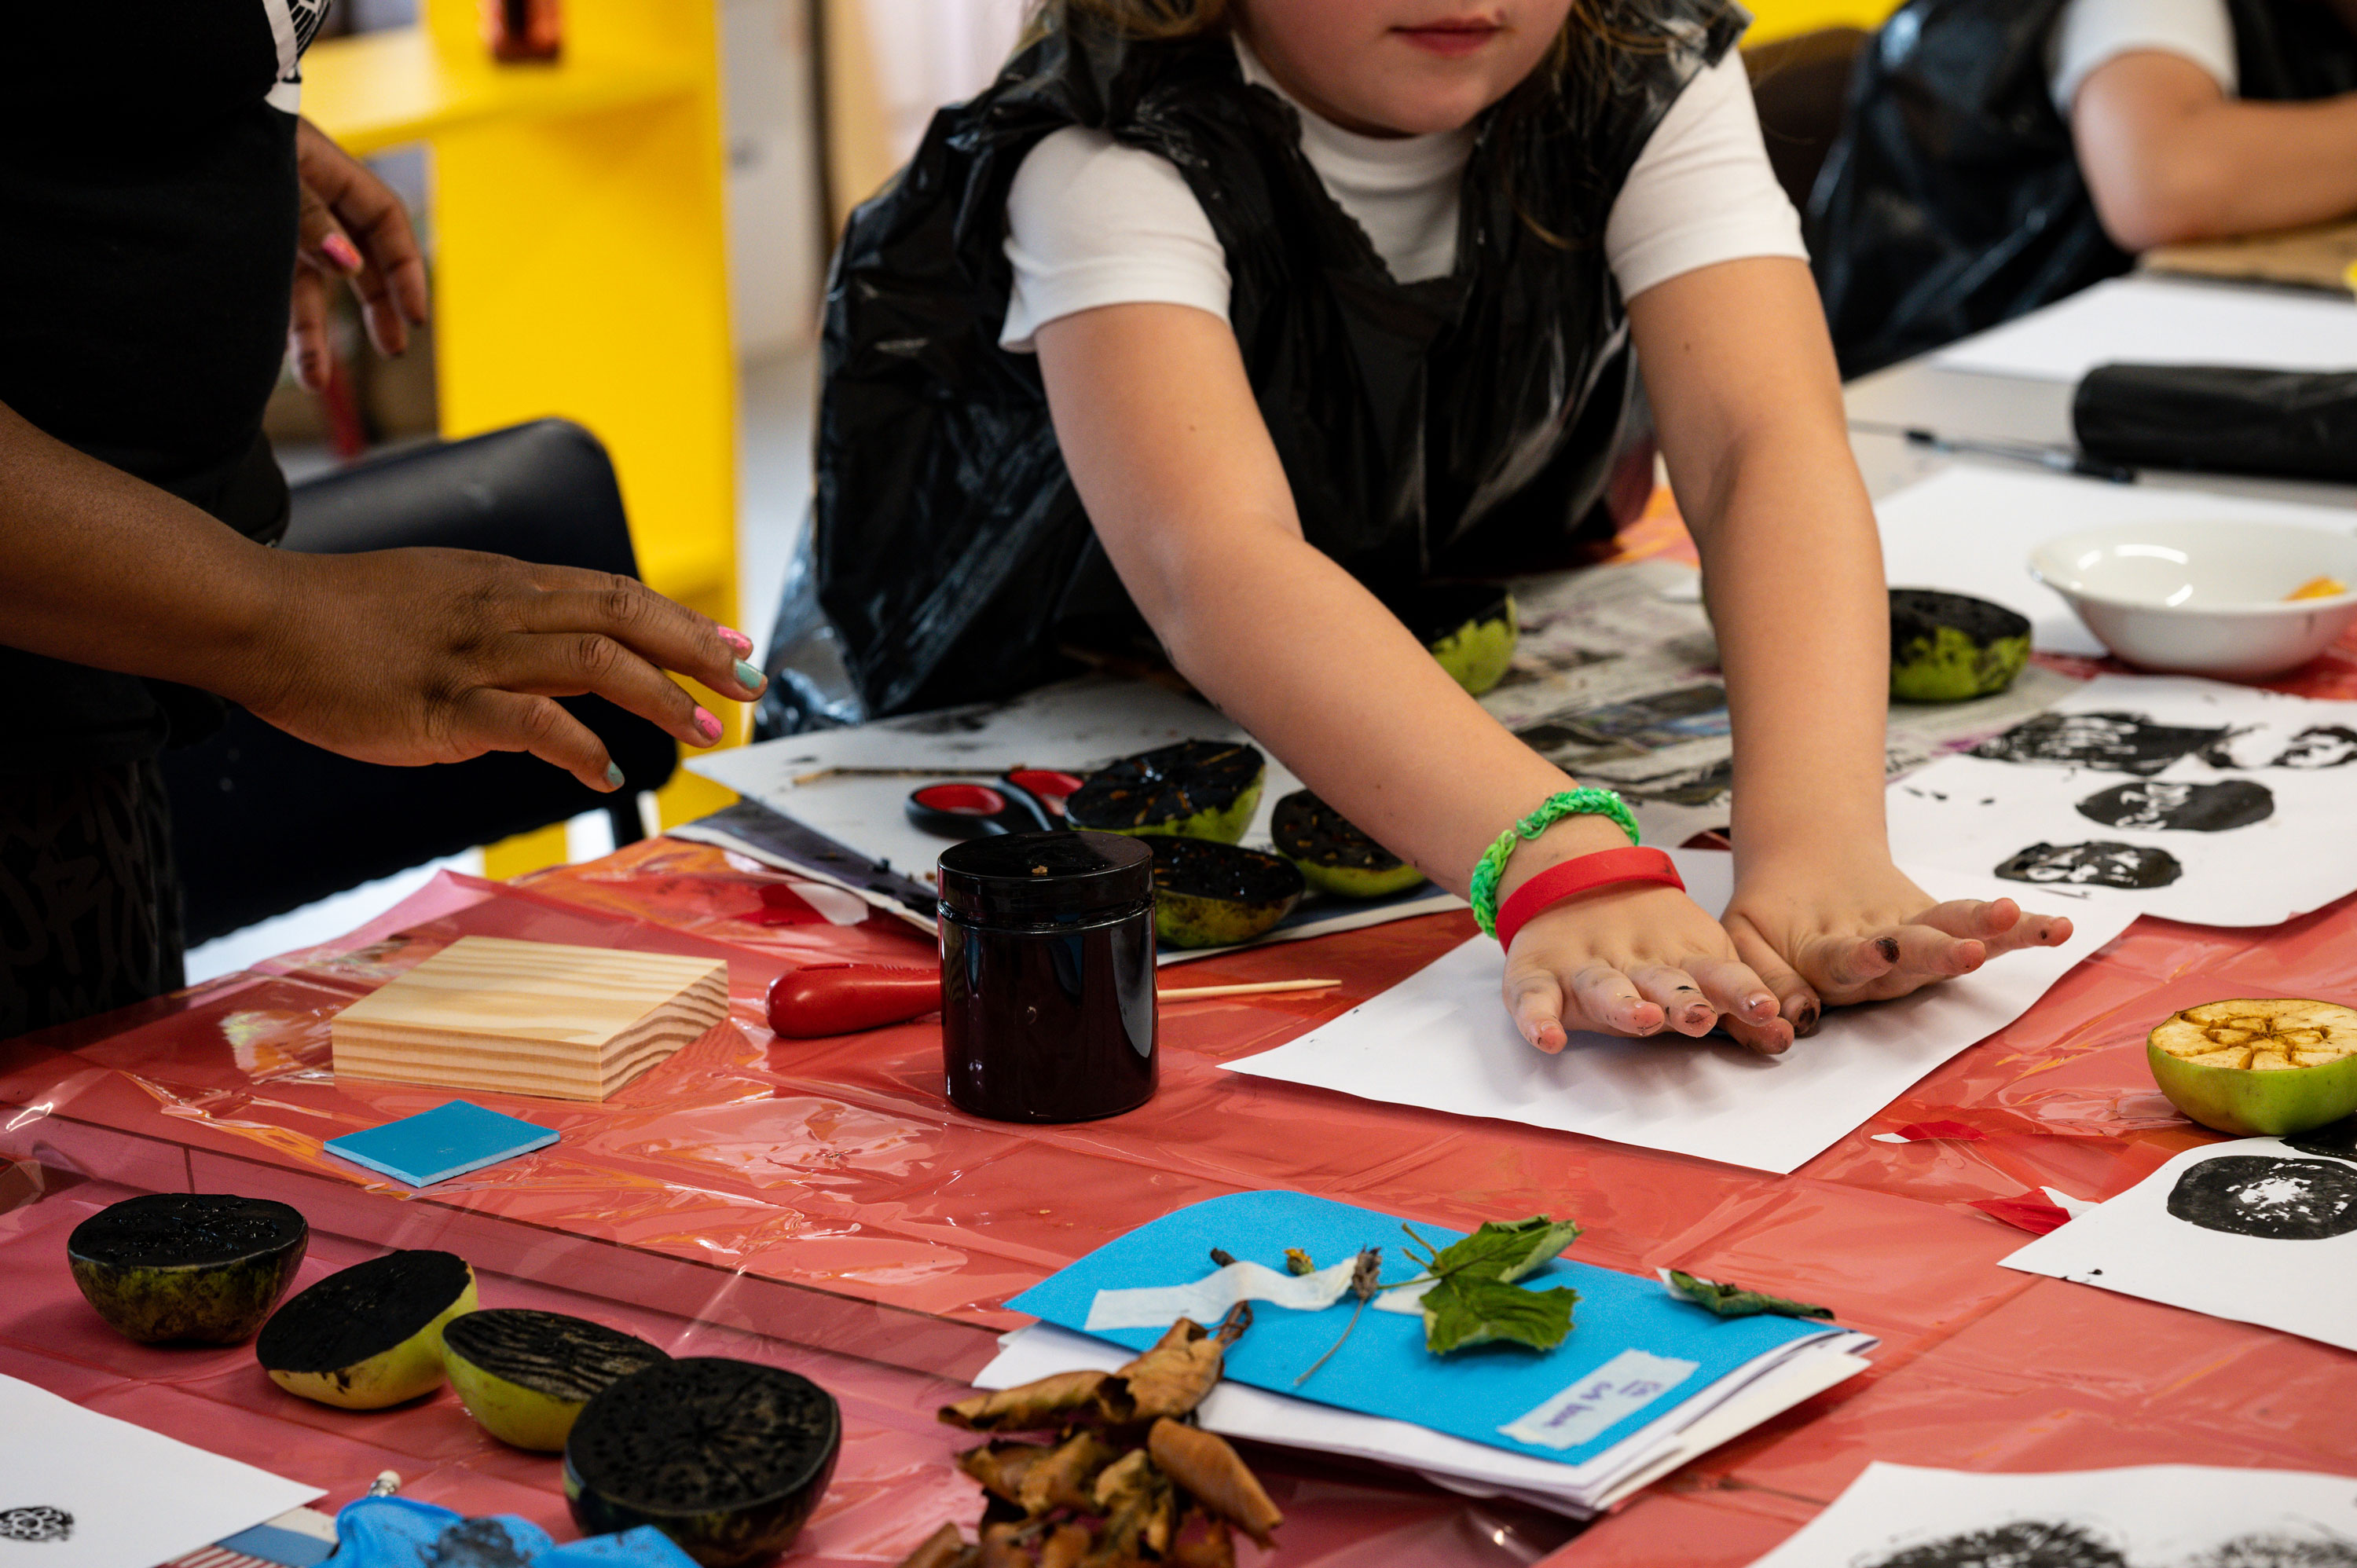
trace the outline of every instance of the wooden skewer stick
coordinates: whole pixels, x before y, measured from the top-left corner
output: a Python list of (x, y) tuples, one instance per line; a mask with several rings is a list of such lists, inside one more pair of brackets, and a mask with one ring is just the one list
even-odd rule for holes
[(1019, 764), (1012, 768), (942, 766), (919, 768), (902, 767), (830, 767), (792, 777), (789, 785), (797, 787), (837, 778), (936, 778), (960, 776), (996, 777), (1012, 772), (1031, 770)]
[(1305, 979), (1298, 980), (1182, 988), (1162, 989), (1157, 992), (1158, 1000), (1166, 1002), (1305, 991), (1329, 988), (1340, 984), (1341, 981), (1330, 979)]

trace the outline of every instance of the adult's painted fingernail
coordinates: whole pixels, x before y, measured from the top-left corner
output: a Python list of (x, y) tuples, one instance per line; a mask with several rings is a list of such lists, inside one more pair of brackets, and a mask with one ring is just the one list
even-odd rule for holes
[(350, 274), (359, 271), (362, 264), (362, 258), (350, 240), (340, 233), (331, 231), (321, 240), (319, 248), (338, 267)]
[(741, 656), (748, 657), (752, 650), (751, 639), (746, 634), (732, 628), (723, 627), (718, 628), (720, 637)]
[(606, 770), (606, 779), (609, 785), (616, 789), (621, 788), (625, 781), (624, 774), (618, 765), (609, 761)]
[(706, 709), (699, 706), (694, 711), (694, 719), (695, 727), (706, 741), (715, 741), (719, 737), (722, 728), (721, 722)]
[(740, 659), (736, 663), (734, 672), (740, 685), (758, 692), (765, 684), (765, 678), (759, 669), (747, 660)]

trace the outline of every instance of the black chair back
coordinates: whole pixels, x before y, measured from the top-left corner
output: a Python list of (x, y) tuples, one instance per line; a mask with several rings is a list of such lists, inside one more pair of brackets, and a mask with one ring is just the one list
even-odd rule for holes
[[(602, 807), (613, 819), (618, 844), (640, 838), (636, 793), (665, 783), (676, 769), (676, 743), (655, 726), (594, 696), (564, 703), (604, 740), (630, 783), (621, 797), (601, 795), (528, 754), (495, 752), (457, 765), (402, 768), (356, 761), (317, 748), (234, 708), (223, 730), (162, 758), (174, 811), (175, 851), (184, 888), (187, 940), (191, 946), (375, 878)], [(637, 575), (622, 500), (610, 462), (595, 436), (573, 423), (550, 418), (466, 439), (410, 449), (295, 487), (285, 548), (328, 554), (430, 545), (497, 553), (532, 561)]]

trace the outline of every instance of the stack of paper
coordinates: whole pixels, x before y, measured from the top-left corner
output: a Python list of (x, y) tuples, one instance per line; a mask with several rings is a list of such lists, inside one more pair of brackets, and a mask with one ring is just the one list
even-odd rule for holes
[(2255, 366), (2291, 371), (2337, 371), (2357, 369), (2357, 307), (2346, 297), (2131, 276), (2102, 282), (2059, 303), (1937, 350), (1933, 361), (1939, 369), (2074, 382), (2097, 365), (2113, 362)]
[[(1009, 1303), (1046, 1321), (1005, 1337), (1005, 1349), (975, 1380), (983, 1388), (1010, 1387), (1060, 1371), (1117, 1368), (1155, 1341), (1177, 1315), (1212, 1320), (1237, 1296), (1255, 1301), (1254, 1324), (1228, 1351), (1225, 1380), (1198, 1412), (1203, 1426), (1229, 1435), (1394, 1463), (1472, 1495), (1507, 1495), (1581, 1518), (1863, 1369), (1874, 1337), (1823, 1321), (1768, 1316), (1722, 1319), (1650, 1280), (1560, 1259), (1522, 1283), (1532, 1289), (1568, 1286), (1579, 1293), (1572, 1334), (1551, 1352), (1492, 1346), (1444, 1358), (1428, 1352), (1413, 1291), (1386, 1293), (1343, 1338), (1354, 1305), (1344, 1290), (1360, 1249), (1383, 1248), (1386, 1282), (1415, 1275), (1397, 1218), (1297, 1193), (1239, 1193), (1180, 1209), (1099, 1250)], [(1283, 1273), (1285, 1249), (1298, 1248), (1328, 1267), (1297, 1280)], [(1462, 1232), (1418, 1224), (1415, 1232), (1437, 1250)], [(1216, 1246), (1242, 1262), (1216, 1272), (1208, 1254)], [(1305, 1380), (1297, 1380), (1340, 1338), (1340, 1348)]]

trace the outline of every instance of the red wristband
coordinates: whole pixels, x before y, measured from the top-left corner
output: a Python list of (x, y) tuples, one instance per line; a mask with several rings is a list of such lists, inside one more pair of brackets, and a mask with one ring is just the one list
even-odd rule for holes
[(1507, 899), (1498, 914), (1495, 931), (1502, 947), (1510, 948), (1516, 934), (1532, 918), (1566, 898), (1602, 886), (1627, 882), (1656, 883), (1684, 890), (1684, 885), (1669, 855), (1659, 849), (1631, 846), (1594, 853), (1555, 865), (1530, 878)]

